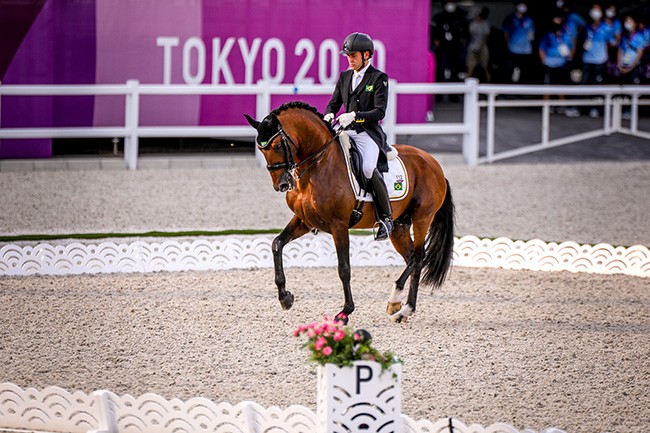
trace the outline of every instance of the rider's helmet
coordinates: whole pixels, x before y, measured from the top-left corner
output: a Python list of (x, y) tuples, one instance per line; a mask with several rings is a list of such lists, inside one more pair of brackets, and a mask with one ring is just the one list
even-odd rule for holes
[(361, 52), (370, 51), (370, 57), (372, 57), (374, 50), (374, 45), (372, 40), (369, 35), (363, 33), (355, 32), (346, 37), (343, 43), (340, 53), (344, 55), (350, 54), (357, 51)]

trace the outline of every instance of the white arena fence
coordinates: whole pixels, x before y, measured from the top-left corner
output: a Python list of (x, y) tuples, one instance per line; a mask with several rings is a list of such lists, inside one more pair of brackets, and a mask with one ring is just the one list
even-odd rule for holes
[[(58, 387), (48, 387), (40, 391), (33, 388), (23, 389), (11, 383), (0, 383), (0, 430), (39, 432), (83, 433), (183, 433), (207, 431), (221, 433), (320, 433), (317, 414), (306, 407), (297, 404), (283, 410), (277, 407), (265, 408), (253, 402), (243, 402), (233, 405), (226, 403), (215, 403), (207, 399), (198, 397), (183, 401), (177, 399), (167, 400), (160, 396), (151, 393), (136, 397), (125, 395), (119, 396), (109, 391), (101, 390), (88, 394), (78, 391), (72, 393)], [(400, 413), (402, 424), (401, 433), (535, 433), (528, 429), (519, 431), (503, 422), (484, 427), (475, 424), (467, 425), (456, 419), (446, 418), (433, 422), (426, 420), (416, 421)], [(544, 433), (565, 433), (555, 428), (548, 428)]]
[[(638, 106), (650, 105), (650, 101), (641, 98), (650, 95), (650, 86), (561, 86), (483, 85), (471, 77), (462, 83), (399, 83), (392, 80), (387, 113), (383, 123), (389, 142), (394, 143), (397, 135), (462, 135), (462, 153), (467, 164), (472, 165), (494, 161), (614, 133), (622, 133), (650, 139), (650, 132), (640, 131), (638, 126)], [(254, 130), (247, 125), (213, 126), (140, 126), (140, 97), (149, 95), (256, 95), (256, 118), (261, 119), (271, 111), (271, 95), (331, 95), (333, 85), (271, 85), (261, 82), (254, 85), (173, 85), (142, 84), (135, 80), (128, 80), (126, 84), (100, 85), (0, 85), (0, 109), (2, 96), (85, 96), (116, 95), (125, 97), (125, 117), (123, 126), (109, 127), (57, 127), (15, 128), (0, 128), (0, 138), (124, 138), (124, 165), (129, 169), (137, 169), (139, 137), (189, 137), (254, 138)], [(541, 143), (497, 153), (495, 149), (495, 120), (497, 107), (542, 107)], [(464, 94), (463, 118), (462, 122), (438, 123), (398, 123), (399, 95)], [(550, 124), (550, 106), (604, 106), (603, 127), (595, 130), (551, 140), (549, 136)], [(532, 96), (551, 95), (579, 96), (586, 99), (556, 100), (501, 100), (496, 97), (504, 95)], [(481, 108), (487, 110), (486, 135), (486, 154), (480, 155)], [(629, 127), (623, 127), (621, 107), (625, 105), (631, 105), (631, 118)]]
[[(230, 270), (235, 269), (268, 268), (273, 266), (271, 246), (274, 235), (252, 236), (226, 236), (200, 239), (152, 241), (138, 240), (126, 243), (108, 241), (99, 243), (85, 243), (75, 242), (57, 245), (42, 243), (31, 246), (7, 244), (0, 247), (0, 276), (59, 275), (131, 272)], [(572, 242), (553, 243), (539, 240), (515, 241), (507, 238), (483, 239), (473, 236), (455, 238), (453, 261), (455, 266), (501, 268), (519, 270), (562, 271), (630, 275), (650, 278), (650, 251), (647, 246), (637, 245), (626, 247), (603, 244), (591, 245)], [(289, 267), (332, 267), (337, 265), (336, 252), (331, 236), (309, 234), (290, 243), (284, 249), (285, 265)], [(374, 242), (371, 236), (350, 236), (351, 265), (356, 266), (404, 266), (404, 261), (389, 242)]]

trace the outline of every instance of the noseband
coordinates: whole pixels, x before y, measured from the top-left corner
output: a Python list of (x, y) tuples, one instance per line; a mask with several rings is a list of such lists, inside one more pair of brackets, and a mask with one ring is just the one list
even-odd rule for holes
[[(267, 166), (267, 170), (271, 173), (278, 170), (285, 169), (290, 172), (296, 169), (298, 165), (294, 163), (293, 156), (290, 147), (292, 145), (297, 148), (297, 147), (293, 141), (285, 132), (281, 126), (278, 126), (278, 132), (273, 135), (267, 142), (267, 146), (275, 140), (279, 136), (281, 136), (281, 143), (284, 155), (284, 162), (269, 164)], [(264, 147), (260, 146), (260, 150)]]
[[(278, 170), (284, 169), (298, 181), (305, 174), (320, 160), (330, 144), (336, 140), (342, 129), (338, 130), (333, 137), (317, 150), (298, 163), (294, 163), (293, 155), (291, 151), (291, 145), (297, 149), (295, 142), (291, 138), (283, 129), (281, 125), (278, 125), (278, 131), (268, 140), (264, 146), (258, 145), (259, 149), (266, 149), (279, 135), (281, 138), (281, 144), (284, 155), (284, 161), (279, 163), (267, 164), (266, 168), (271, 173)], [(298, 168), (312, 160), (314, 161), (297, 175), (295, 173)]]

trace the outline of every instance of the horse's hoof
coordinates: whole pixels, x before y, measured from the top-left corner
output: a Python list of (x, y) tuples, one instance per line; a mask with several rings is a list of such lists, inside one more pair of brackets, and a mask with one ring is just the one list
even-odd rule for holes
[(400, 302), (388, 302), (386, 311), (388, 315), (392, 315), (399, 311), (402, 307), (402, 303)]
[(342, 323), (344, 326), (348, 324), (349, 318), (349, 317), (346, 313), (342, 312), (341, 312), (336, 315), (334, 320)]
[(395, 313), (390, 316), (390, 320), (395, 323), (406, 323), (408, 319), (413, 313), (413, 309), (407, 304), (402, 307), (399, 311)]
[(289, 310), (292, 306), (294, 301), (294, 297), (291, 293), (291, 292), (287, 291), (285, 296), (282, 298), (280, 300), (281, 305), (284, 310)]

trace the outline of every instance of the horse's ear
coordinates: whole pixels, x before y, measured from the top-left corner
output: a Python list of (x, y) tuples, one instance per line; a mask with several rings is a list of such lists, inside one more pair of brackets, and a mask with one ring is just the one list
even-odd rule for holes
[(260, 124), (261, 123), (257, 121), (251, 117), (247, 114), (244, 114), (245, 117), (250, 125), (257, 130)]

